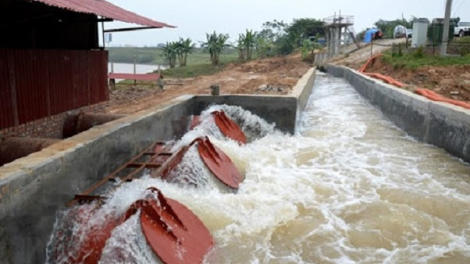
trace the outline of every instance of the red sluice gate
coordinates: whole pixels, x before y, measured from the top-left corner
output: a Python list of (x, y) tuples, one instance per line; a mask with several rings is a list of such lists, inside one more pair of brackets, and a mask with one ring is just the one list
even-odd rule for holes
[[(145, 240), (157, 257), (165, 264), (201, 263), (214, 244), (213, 238), (204, 224), (189, 208), (177, 201), (164, 196), (162, 192), (155, 187), (147, 188), (149, 192), (145, 199), (140, 199), (133, 203), (124, 214), (118, 215), (114, 212), (105, 213), (100, 209), (106, 201), (106, 196), (94, 195), (109, 181), (119, 182), (118, 187), (135, 179), (145, 170), (150, 170), (149, 176), (165, 179), (178, 166), (189, 149), (194, 146), (204, 164), (216, 179), (232, 189), (237, 190), (243, 178), (229, 157), (219, 148), (212, 143), (207, 136), (193, 139), (190, 144), (182, 147), (176, 151), (171, 152), (172, 146), (159, 141), (151, 145), (110, 174), (74, 198), (68, 205), (72, 207), (65, 213), (61, 225), (54, 230), (55, 240), (51, 257), (59, 263), (82, 264), (97, 264), (100, 260), (108, 239), (112, 236), (113, 230), (134, 215), (140, 214), (138, 217)], [(247, 142), (245, 135), (238, 125), (222, 111), (216, 111), (211, 113), (217, 126), (224, 136), (243, 144)], [(201, 118), (195, 115), (189, 125), (189, 129), (193, 129), (201, 123)], [(116, 253), (113, 257), (117, 262), (123, 257)], [(99, 221), (91, 221), (95, 217), (99, 217)], [(132, 171), (126, 174), (122, 171)]]

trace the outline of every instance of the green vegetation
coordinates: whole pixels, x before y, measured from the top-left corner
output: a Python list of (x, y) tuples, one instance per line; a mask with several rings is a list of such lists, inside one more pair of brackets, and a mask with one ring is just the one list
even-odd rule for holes
[(219, 65), (206, 64), (208, 63), (205, 64), (189, 65), (185, 67), (180, 67), (171, 69), (167, 69), (162, 72), (162, 75), (166, 78), (191, 78), (199, 76), (203, 76), (212, 75), (224, 69), (226, 65), (227, 64)]
[(378, 28), (383, 32), (383, 37), (386, 38), (394, 38), (393, 32), (394, 33), (395, 26), (401, 25), (405, 27), (406, 28), (411, 28), (412, 26), (412, 22), (404, 19), (399, 19), (388, 21), (387, 21), (380, 19), (374, 25)]
[[(189, 78), (204, 75), (211, 75), (224, 69), (228, 63), (254, 59), (255, 55), (259, 58), (289, 54), (296, 50), (301, 50), (304, 58), (312, 56), (314, 50), (322, 47), (312, 40), (324, 36), (323, 21), (305, 18), (295, 20), (290, 24), (279, 21), (265, 22), (260, 33), (248, 29), (240, 35), (235, 45), (228, 44), (229, 36), (225, 34), (218, 34), (214, 32), (206, 35), (206, 41), (201, 44), (201, 48), (196, 48), (191, 39), (181, 39), (176, 42), (167, 42), (163, 48), (139, 48), (125, 47), (121, 48), (113, 47), (108, 48), (110, 62), (119, 63), (129, 63), (169, 65), (169, 68), (162, 72), (164, 78)], [(120, 84), (132, 84), (133, 80), (125, 80)], [(150, 82), (137, 82), (142, 85)], [(178, 62), (180, 67), (176, 67)]]
[(263, 24), (263, 29), (258, 33), (258, 37), (264, 39), (264, 42), (268, 44), (268, 55), (287, 55), (291, 53), (295, 50), (302, 47), (305, 40), (311, 40), (326, 35), (323, 27), (324, 23), (321, 20), (306, 18), (296, 19), (290, 24), (287, 24), (282, 21), (275, 20), (272, 22), (267, 22)]
[(178, 58), (180, 68), (181, 67), (185, 67), (187, 64), (187, 56), (193, 52), (195, 46), (190, 38), (186, 39), (180, 38), (179, 42), (167, 42), (163, 49), (163, 55), (168, 63), (170, 68), (174, 68), (176, 65), (176, 59)]
[(165, 46), (163, 47), (162, 52), (163, 50), (163, 55), (165, 58), (170, 68), (174, 68), (176, 65), (176, 60), (178, 55), (177, 52), (178, 47), (178, 43), (174, 42), (167, 42)]
[(206, 38), (207, 42), (203, 43), (204, 51), (208, 52), (210, 56), (210, 58), (212, 65), (219, 65), (220, 61), (220, 55), (224, 50), (230, 46), (227, 42), (229, 38), (229, 34), (217, 34), (215, 31), (211, 34), (206, 33)]
[[(199, 76), (206, 76), (215, 74), (221, 71), (225, 68), (227, 64), (219, 65), (214, 65), (205, 63), (207, 64), (201, 64), (189, 65), (185, 67), (168, 68), (162, 71), (162, 76), (163, 74), (164, 79), (176, 79), (180, 78), (182, 79), (189, 78), (193, 78)], [(134, 80), (122, 80), (116, 84), (117, 89), (127, 88), (134, 84)], [(157, 85), (155, 81), (136, 81), (137, 85), (146, 88), (151, 88)]]
[(468, 37), (463, 37), (459, 38), (455, 41), (452, 42), (449, 46), (450, 49), (455, 49), (459, 55), (466, 56), (470, 54), (470, 36), (466, 36)]
[(237, 48), (239, 51), (239, 59), (243, 59), (252, 60), (253, 50), (255, 48), (257, 33), (247, 29), (245, 34), (240, 34), (237, 43)]
[(109, 51), (109, 61), (116, 63), (128, 63), (168, 65), (175, 68), (178, 61), (181, 66), (189, 65), (202, 64), (209, 62), (215, 65), (236, 60), (249, 60), (256, 56), (260, 58), (283, 55), (287, 55), (304, 46), (304, 40), (310, 40), (317, 39), (324, 36), (323, 21), (309, 18), (303, 18), (301, 19), (296, 19), (290, 24), (277, 20), (265, 22), (261, 31), (257, 32), (249, 30), (240, 35), (234, 46), (228, 43), (229, 36), (225, 34), (218, 34), (215, 32), (211, 34), (206, 34), (206, 41), (202, 44), (202, 48), (196, 48), (191, 39), (181, 39), (177, 42), (169, 42), (162, 48), (110, 47), (106, 49)]
[(302, 48), (301, 49), (302, 59), (305, 60), (310, 60), (314, 59), (314, 51), (317, 49), (322, 49), (322, 46), (317, 43), (311, 41), (307, 39), (306, 38), (303, 42)]
[(391, 65), (396, 69), (416, 69), (425, 66), (439, 66), (462, 65), (468, 65), (470, 60), (470, 56), (439, 56), (429, 55), (424, 52), (422, 48), (421, 49), (417, 49), (413, 52), (408, 54), (404, 54), (400, 56), (396, 54), (388, 53), (383, 54), (383, 61)]
[[(403, 19), (405, 18), (399, 19), (397, 19), (388, 21), (380, 19), (374, 23), (374, 26), (382, 31), (384, 39), (385, 38), (390, 38), (388, 39), (394, 38), (393, 32), (394, 33), (395, 26), (401, 25), (407, 28), (412, 28), (412, 21), (414, 17), (413, 18), (409, 20)], [(356, 34), (356, 39), (361, 41), (364, 37), (365, 33), (368, 29), (364, 29)]]
[[(165, 58), (162, 48), (147, 48), (125, 47), (112, 47), (108, 48), (109, 53), (109, 61), (116, 63), (133, 63), (135, 58), (136, 63), (141, 64), (150, 64), (169, 65)], [(188, 54), (187, 59), (187, 65), (192, 65), (210, 63), (210, 59), (207, 53), (206, 54), (202, 48), (194, 48), (191, 54)], [(229, 48), (226, 48), (220, 55), (220, 62), (225, 63), (237, 60), (237, 50)]]

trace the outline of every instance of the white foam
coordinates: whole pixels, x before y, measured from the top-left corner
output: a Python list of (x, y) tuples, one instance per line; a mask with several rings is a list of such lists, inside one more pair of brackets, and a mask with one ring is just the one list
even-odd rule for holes
[[(319, 75), (296, 136), (288, 136), (275, 131), (273, 127), (240, 108), (228, 106), (214, 106), (203, 113), (201, 131), (186, 135), (179, 144), (183, 146), (199, 135), (209, 134), (211, 141), (226, 152), (245, 173), (245, 179), (237, 193), (226, 192), (210, 182), (207, 172), (193, 151), (182, 164), (181, 175), (174, 175), (201, 184), (202, 188), (187, 187), (157, 179), (146, 178), (127, 183), (113, 193), (103, 209), (123, 214), (134, 200), (144, 197), (146, 188), (156, 186), (168, 197), (177, 200), (188, 207), (203, 221), (215, 239), (215, 249), (206, 257), (206, 263), (470, 263), (470, 165), (461, 162), (439, 149), (417, 142), (395, 127), (355, 92), (353, 88), (342, 80)], [(254, 127), (265, 135), (252, 138), (251, 143), (242, 146), (221, 136), (210, 122), (210, 111), (221, 108), (232, 118), (245, 120), (244, 131)], [(133, 238), (131, 245), (127, 241), (121, 245), (140, 263), (149, 263), (148, 250)], [(137, 233), (138, 224), (131, 218), (121, 230), (115, 230), (114, 242), (133, 232)]]

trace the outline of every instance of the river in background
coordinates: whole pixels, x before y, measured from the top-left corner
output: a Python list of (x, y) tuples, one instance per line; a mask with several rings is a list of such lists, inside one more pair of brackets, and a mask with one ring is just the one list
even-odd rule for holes
[[(134, 64), (120, 63), (108, 63), (108, 72), (111, 72), (112, 69), (114, 69), (114, 73), (134, 73)], [(141, 74), (150, 73), (155, 71), (158, 70), (159, 65), (141, 64), (136, 64), (136, 72), (137, 74)], [(167, 67), (160, 65), (160, 69), (164, 70)]]

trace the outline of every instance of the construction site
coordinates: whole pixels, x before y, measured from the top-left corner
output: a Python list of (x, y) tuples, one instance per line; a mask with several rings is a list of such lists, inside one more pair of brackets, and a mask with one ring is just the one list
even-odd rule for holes
[(468, 65), (445, 67), (428, 66), (412, 72), (388, 65), (383, 53), (407, 41), (403, 39), (378, 39), (365, 44), (358, 40), (354, 28), (354, 16), (338, 14), (324, 19), (326, 48), (314, 51), (314, 62), (304, 60), (299, 52), (284, 56), (250, 60), (242, 63), (230, 63), (215, 74), (190, 78), (164, 78), (164, 89), (135, 86), (116, 90), (114, 79), (155, 80), (161, 73), (119, 75), (108, 70), (108, 52), (100, 46), (98, 34), (106, 32), (104, 23), (116, 20), (140, 26), (113, 30), (117, 32), (139, 29), (171, 28), (175, 26), (138, 15), (105, 1), (51, 0), (10, 0), (0, 5), (0, 25), (12, 20), (28, 21), (0, 29), (13, 37), (0, 43), (0, 263), (86, 263), (411, 263), (468, 263), (470, 259), (470, 177), (470, 91), (468, 87)]

